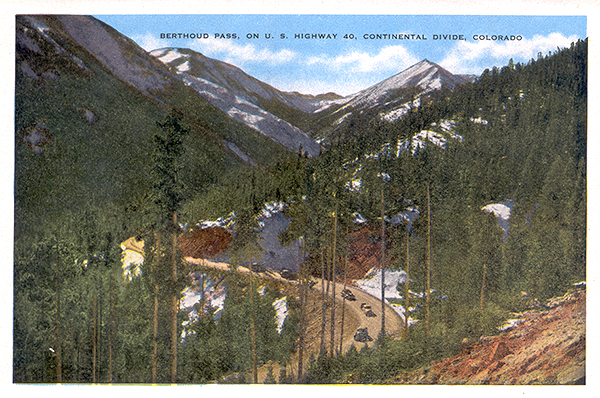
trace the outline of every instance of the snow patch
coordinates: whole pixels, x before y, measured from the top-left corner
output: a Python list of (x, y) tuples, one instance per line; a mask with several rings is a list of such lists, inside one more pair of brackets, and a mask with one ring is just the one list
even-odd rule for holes
[(505, 241), (509, 231), (510, 227), (509, 222), (511, 214), (511, 211), (514, 205), (514, 200), (509, 200), (502, 203), (491, 204), (483, 207), (481, 210), (492, 214), (497, 217), (498, 221), (498, 225), (504, 230), (503, 241)]
[(509, 319), (511, 320), (507, 320), (505, 324), (497, 328), (499, 331), (504, 332), (511, 330), (517, 327), (518, 325), (523, 323), (525, 321), (522, 319)]
[(470, 121), (476, 124), (487, 125), (488, 125), (488, 121), (479, 117), (477, 118), (471, 118)]
[[(398, 300), (403, 298), (398, 291), (398, 286), (407, 282), (407, 275), (405, 271), (399, 270), (401, 271), (385, 270), (385, 276), (384, 295), (386, 299), (394, 299)], [(380, 269), (373, 269), (366, 275), (364, 279), (356, 281), (356, 285), (363, 290), (377, 298), (381, 298), (381, 278), (382, 274)]]
[(353, 222), (360, 225), (368, 223), (368, 220), (364, 218), (361, 214), (357, 213), (354, 213), (353, 216)]
[(386, 299), (386, 304), (390, 305), (391, 308), (401, 317), (403, 321), (406, 321), (406, 311), (404, 307), (402, 305), (394, 303), (389, 303)]
[(360, 179), (353, 179), (347, 184), (347, 188), (348, 188), (350, 192), (359, 192), (362, 186), (362, 180)]
[(288, 315), (287, 301), (287, 297), (283, 297), (273, 302), (272, 305), (276, 312), (275, 319), (276, 324), (278, 333), (281, 334), (284, 323)]
[(204, 220), (197, 223), (197, 226), (203, 229), (208, 229), (216, 227), (220, 227), (230, 229), (234, 228), (236, 215), (234, 211), (226, 217), (221, 217), (216, 220), (212, 221), (208, 220)]
[(165, 48), (161, 49), (157, 49), (150, 52), (149, 54), (154, 57), (159, 57), (165, 54), (165, 53), (170, 50), (168, 48)]
[(391, 178), (389, 174), (385, 173), (378, 173), (377, 177), (382, 179), (384, 182), (388, 182), (391, 181)]
[(134, 277), (142, 276), (142, 267), (144, 260), (144, 258), (142, 254), (132, 250), (126, 249), (122, 244), (121, 248), (123, 251), (121, 260), (124, 280), (128, 281), (130, 282)]
[(415, 207), (406, 208), (405, 211), (392, 217), (393, 218), (385, 220), (389, 222), (393, 225), (398, 225), (402, 223), (402, 221), (407, 221), (408, 225), (407, 224), (407, 228), (410, 232), (413, 223), (416, 219), (420, 213), (419, 209)]
[(182, 323), (184, 327), (193, 323), (198, 319), (198, 315), (196, 307), (204, 298), (204, 304), (200, 310), (206, 315), (210, 309), (217, 309), (214, 313), (214, 319), (218, 320), (223, 313), (226, 295), (226, 289), (223, 277), (217, 278), (201, 273), (191, 273), (192, 285), (185, 288), (182, 292), (182, 297), (180, 301), (180, 310), (188, 312), (188, 320)]
[(257, 115), (253, 115), (240, 110), (237, 108), (232, 108), (226, 113), (233, 118), (239, 117), (247, 124), (252, 127), (256, 129), (260, 129), (255, 125), (259, 122), (265, 120), (265, 118)]
[(425, 148), (425, 140), (428, 140), (434, 144), (442, 148), (442, 149), (446, 149), (446, 145), (447, 141), (442, 135), (436, 132), (427, 130), (422, 130), (421, 132), (412, 137), (412, 154), (414, 155), (421, 150)]
[(177, 50), (170, 50), (165, 54), (161, 56), (158, 58), (162, 63), (167, 64), (173, 61), (182, 58), (186, 58), (190, 56), (179, 53)]
[(188, 60), (187, 59), (184, 63), (176, 67), (179, 72), (186, 72), (190, 70), (190, 65)]
[(406, 151), (407, 153), (409, 150), (409, 144), (410, 146), (409, 140), (403, 140), (399, 139), (397, 143), (397, 146), (396, 157), (400, 157), (402, 153)]
[(440, 128), (445, 131), (448, 132), (452, 131), (459, 123), (457, 121), (451, 120), (441, 120), (439, 124)]

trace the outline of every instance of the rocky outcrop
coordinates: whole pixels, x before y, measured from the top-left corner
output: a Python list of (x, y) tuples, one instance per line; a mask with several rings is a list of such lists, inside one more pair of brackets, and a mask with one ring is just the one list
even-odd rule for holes
[(544, 307), (539, 310), (518, 314), (519, 318), (522, 322), (509, 331), (497, 336), (482, 337), (478, 342), (466, 344), (460, 355), (438, 362), (427, 368), (401, 375), (389, 382), (393, 384), (464, 384), (481, 385), (485, 384), (500, 385), (556, 385), (585, 384), (586, 366), (586, 293), (584, 289), (578, 289), (568, 293), (564, 296), (550, 300)]

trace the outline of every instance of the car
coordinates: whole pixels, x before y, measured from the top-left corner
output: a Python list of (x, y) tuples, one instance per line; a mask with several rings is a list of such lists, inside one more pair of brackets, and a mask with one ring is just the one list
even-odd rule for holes
[(250, 265), (250, 271), (258, 273), (261, 272), (265, 272), (265, 268), (262, 265), (255, 262)]
[(294, 279), (296, 279), (296, 276), (291, 270), (287, 269), (282, 269), (280, 272), (281, 277), (289, 280)]
[(361, 303), (361, 309), (365, 314), (368, 317), (376, 317), (376, 314), (372, 311), (371, 306), (365, 303)]
[(365, 327), (366, 328), (361, 328), (357, 329), (354, 335), (354, 340), (360, 342), (364, 342), (373, 341), (373, 337), (369, 336), (367, 328)]
[(348, 289), (344, 289), (341, 293), (341, 296), (347, 300), (351, 301), (355, 301), (356, 299), (355, 295)]

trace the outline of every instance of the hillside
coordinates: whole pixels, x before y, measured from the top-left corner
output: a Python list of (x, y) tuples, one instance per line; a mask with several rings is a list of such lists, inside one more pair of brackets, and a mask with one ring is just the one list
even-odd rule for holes
[[(185, 49), (159, 49), (149, 53), (171, 68), (183, 80), (185, 84), (193, 89), (202, 97), (235, 120), (264, 135), (294, 152), (303, 151), (313, 157), (318, 156), (320, 152), (320, 145), (299, 128), (280, 117), (299, 121), (308, 116), (307, 112), (314, 108), (320, 102), (313, 97), (302, 96), (291, 93), (284, 93), (246, 74), (238, 68), (223, 62), (211, 59), (193, 51)], [(268, 111), (272, 109), (281, 116), (279, 117)]]
[(43, 207), (46, 213), (45, 222), (66, 209), (74, 209), (89, 201), (101, 203), (107, 200), (125, 203), (143, 195), (150, 185), (147, 157), (151, 150), (154, 135), (160, 131), (157, 124), (174, 111), (179, 113), (192, 133), (185, 137), (186, 163), (185, 182), (191, 192), (197, 192), (233, 173), (251, 165), (270, 166), (294, 153), (258, 132), (238, 123), (203, 99), (160, 62), (149, 55), (130, 40), (94, 18), (79, 16), (18, 16), (17, 21), (16, 83), (15, 102), (16, 171), (16, 193), (17, 213), (23, 216), (19, 229), (31, 221), (32, 225), (43, 221), (33, 221)]
[(186, 72), (190, 75), (207, 80), (256, 105), (261, 106), (272, 101), (278, 101), (284, 105), (306, 113), (310, 113), (322, 106), (323, 100), (329, 100), (340, 98), (332, 93), (317, 96), (302, 94), (295, 92), (283, 92), (247, 74), (238, 67), (219, 60), (207, 57), (190, 49), (178, 48), (165, 48), (151, 51), (150, 55), (180, 72)]
[(431, 61), (425, 59), (372, 86), (351, 95), (338, 99), (323, 102), (321, 107), (314, 112), (313, 133), (320, 141), (330, 142), (337, 139), (352, 139), (371, 126), (382, 123), (392, 123), (399, 120), (412, 111), (416, 111), (422, 104), (426, 104), (440, 91), (448, 92), (475, 80), (472, 76), (455, 75)]
[(550, 300), (539, 308), (517, 314), (513, 314), (515, 318), (506, 327), (507, 331), (497, 336), (482, 336), (479, 341), (463, 343), (461, 354), (432, 364), (419, 370), (401, 375), (389, 380), (389, 384), (437, 384), (516, 385), (549, 385), (586, 384), (586, 294), (585, 289), (574, 291)]

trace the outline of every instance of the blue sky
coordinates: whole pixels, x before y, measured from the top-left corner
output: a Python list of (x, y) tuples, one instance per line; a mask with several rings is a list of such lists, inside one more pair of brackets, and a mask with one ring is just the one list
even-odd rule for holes
[[(399, 72), (425, 58), (437, 63), (456, 74), (466, 73), (479, 75), (484, 69), (507, 64), (511, 57), (516, 62), (527, 62), (541, 51), (544, 55), (558, 47), (566, 47), (579, 38), (586, 38), (586, 16), (516, 16), (364, 15), (228, 15), (93, 15), (135, 41), (146, 50), (168, 47), (190, 48), (203, 54), (238, 66), (247, 73), (282, 90), (315, 94), (333, 91), (342, 95), (355, 93)], [(365, 34), (409, 34), (420, 35), (421, 39), (365, 39)], [(207, 39), (161, 38), (163, 33), (179, 33), (208, 34)], [(474, 40), (473, 35), (502, 36), (520, 36), (522, 40)], [(295, 38), (295, 34), (314, 34), (331, 34), (332, 39), (311, 39)], [(434, 40), (434, 35), (463, 35), (466, 40)], [(236, 38), (216, 38), (215, 33), (236, 34)], [(247, 34), (258, 34), (259, 38), (247, 38)], [(354, 39), (343, 37), (354, 34)]]

